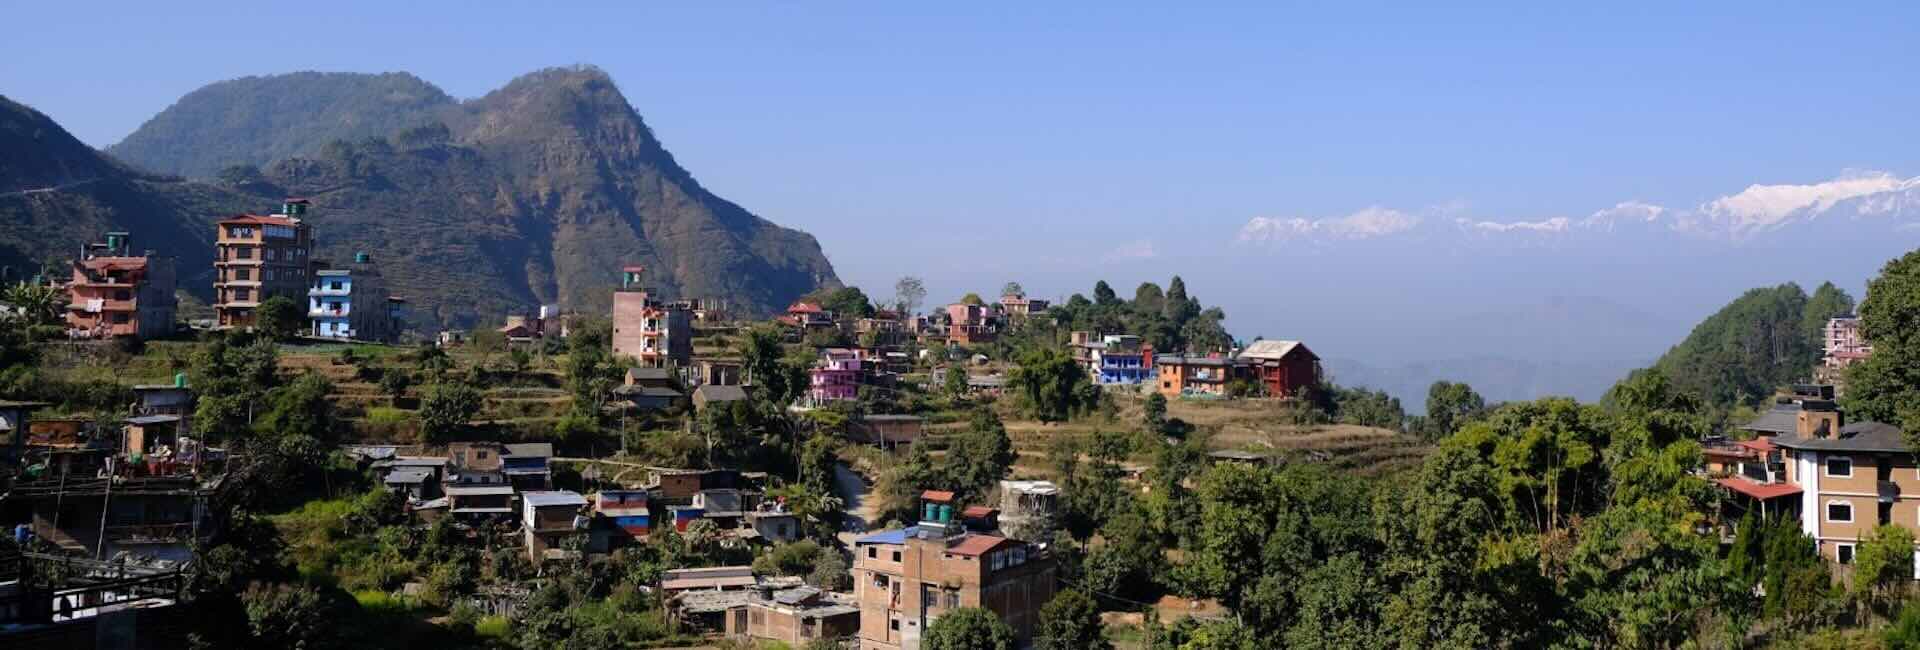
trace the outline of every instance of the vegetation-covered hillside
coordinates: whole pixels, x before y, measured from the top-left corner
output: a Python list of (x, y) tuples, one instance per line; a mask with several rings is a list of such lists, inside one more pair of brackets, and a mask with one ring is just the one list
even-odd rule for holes
[(287, 157), (312, 154), (333, 140), (388, 136), (398, 130), (430, 122), (434, 111), (454, 106), (454, 100), (438, 88), (408, 73), (377, 74), (302, 72), (291, 74), (247, 77), (214, 83), (193, 91), (151, 119), (107, 152), (125, 161), (153, 171), (208, 179), (227, 167), (239, 165), (262, 166)]
[(259, 201), (233, 189), (136, 172), (84, 145), (44, 114), (0, 96), (0, 263), (22, 279), (49, 266), (64, 272), (54, 261), (71, 255), (83, 244), (98, 240), (103, 232), (114, 230), (131, 232), (136, 249), (166, 250), (181, 260), (181, 283), (192, 283), (203, 268), (210, 275), (212, 221), (221, 215), (260, 205)]
[(1710, 405), (1723, 408), (1739, 404), (1753, 404), (1783, 385), (1807, 379), (1822, 353), (1822, 327), (1829, 318), (1852, 312), (1855, 300), (1830, 282), (1821, 285), (1810, 297), (1795, 283), (1775, 287), (1752, 289), (1696, 326), (1688, 337), (1661, 357), (1654, 365), (1668, 375), (1682, 392), (1699, 396)]

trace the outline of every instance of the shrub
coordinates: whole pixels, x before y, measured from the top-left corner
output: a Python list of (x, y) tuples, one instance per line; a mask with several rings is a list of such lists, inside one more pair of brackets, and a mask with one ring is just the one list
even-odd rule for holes
[(512, 630), (510, 621), (505, 616), (485, 616), (478, 619), (474, 626), (475, 635), (484, 638), (504, 639), (508, 637)]

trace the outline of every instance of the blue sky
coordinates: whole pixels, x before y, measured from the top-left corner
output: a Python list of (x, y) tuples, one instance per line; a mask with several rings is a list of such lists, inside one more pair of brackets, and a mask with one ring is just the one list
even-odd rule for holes
[[(14, 2), (0, 53), (0, 92), (47, 112), (92, 145), (111, 145), (182, 94), (217, 79), (300, 70), (412, 72), (459, 97), (474, 97), (538, 67), (590, 62), (607, 70), (676, 156), (709, 188), (774, 221), (817, 234), (844, 279), (884, 296), (902, 273), (924, 275), (938, 300), (1020, 279), (1035, 293), (1063, 296), (1105, 276), (1121, 288), (1181, 271), (1200, 297), (1243, 295), (1291, 269), (1237, 268), (1217, 254), (1253, 216), (1329, 218), (1377, 205), (1511, 221), (1590, 213), (1627, 199), (1687, 207), (1761, 183), (1815, 183), (1854, 168), (1920, 174), (1920, 87), (1911, 66), (1920, 59), (1920, 4), (1855, 2), (1842, 8), (1760, 3), (1414, 6), (1255, 3), (1197, 8), (1111, 3), (1010, 7), (742, 3), (698, 9), (630, 5), (469, 8), (463, 3), (128, 3), (110, 7)], [(1266, 315), (1234, 330), (1275, 336), (1296, 323)]]

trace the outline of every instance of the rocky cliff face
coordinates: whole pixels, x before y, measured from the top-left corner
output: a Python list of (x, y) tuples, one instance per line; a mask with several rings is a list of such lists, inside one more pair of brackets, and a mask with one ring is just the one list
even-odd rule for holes
[[(339, 261), (367, 251), (425, 321), (467, 327), (547, 302), (594, 312), (606, 310), (622, 264), (647, 265), (650, 283), (669, 296), (718, 299), (745, 313), (770, 313), (811, 290), (839, 283), (814, 237), (772, 223), (706, 190), (676, 162), (605, 74), (589, 66), (535, 72), (471, 102), (346, 102), (356, 108), (307, 111), (306, 117), (280, 123), (285, 132), (268, 136), (250, 128), (230, 132), (207, 117), (252, 112), (255, 106), (225, 106), (255, 93), (195, 91), (112, 150), (134, 152), (158, 140), (186, 149), (145, 163), (167, 173), (199, 174), (214, 166), (219, 178), (196, 183), (141, 174), (79, 144), (32, 149), (72, 159), (63, 178), (81, 178), (100, 165), (133, 183), (164, 184), (181, 191), (136, 198), (116, 209), (177, 231), (159, 242), (179, 247), (183, 270), (210, 265), (212, 221), (233, 211), (267, 209), (287, 194), (311, 198), (322, 257)], [(302, 75), (245, 80), (287, 96), (369, 96), (370, 91), (339, 88), (344, 80), (376, 86), (398, 83), (388, 75)], [(59, 238), (58, 211), (15, 211), (0, 218), (48, 225), (18, 239), (26, 245)], [(318, 141), (332, 131), (316, 124), (341, 120), (359, 124), (407, 125), (382, 136)], [(309, 151), (250, 168), (254, 158), (234, 159), (225, 151)], [(74, 224), (85, 240), (113, 218)], [(183, 287), (203, 293), (211, 289), (184, 272)], [(158, 137), (156, 123), (193, 138)], [(414, 88), (408, 97), (442, 95)], [(306, 84), (319, 84), (326, 92), (301, 90)], [(0, 186), (0, 193), (15, 189), (23, 180)]]

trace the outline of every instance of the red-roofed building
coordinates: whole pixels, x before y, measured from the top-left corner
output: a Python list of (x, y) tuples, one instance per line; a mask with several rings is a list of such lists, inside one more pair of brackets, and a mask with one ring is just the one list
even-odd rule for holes
[(79, 259), (73, 260), (67, 288), (68, 302), (66, 317), (69, 336), (76, 338), (138, 337), (143, 339), (166, 336), (174, 331), (177, 303), (175, 295), (176, 277), (172, 259), (150, 255), (132, 256), (129, 235), (123, 232), (107, 233), (106, 242), (87, 246)]
[(286, 297), (297, 306), (306, 303), (314, 268), (312, 227), (302, 219), (310, 205), (306, 199), (290, 198), (283, 203), (281, 214), (263, 216), (247, 214), (239, 215), (217, 222), (214, 284), (216, 323), (220, 328), (249, 327), (255, 323), (255, 312), (261, 303), (274, 296)]

